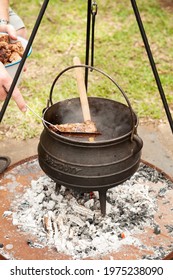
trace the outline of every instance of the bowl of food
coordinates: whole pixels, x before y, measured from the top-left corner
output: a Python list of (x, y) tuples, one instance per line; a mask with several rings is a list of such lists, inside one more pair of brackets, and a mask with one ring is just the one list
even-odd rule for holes
[[(0, 33), (0, 60), (4, 65), (7, 71), (12, 78), (13, 79), (15, 75), (24, 52), (28, 42), (27, 40), (19, 36), (17, 36), (17, 41), (11, 41), (8, 34), (6, 33)], [(32, 51), (32, 48), (30, 48), (30, 49), (27, 56), (31, 56), (30, 55)], [(18, 81), (18, 83), (21, 77), (21, 73)]]

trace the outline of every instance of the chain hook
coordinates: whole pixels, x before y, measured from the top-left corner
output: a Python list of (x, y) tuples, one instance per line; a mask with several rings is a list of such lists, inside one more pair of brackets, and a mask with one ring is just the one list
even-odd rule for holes
[(91, 12), (93, 16), (97, 15), (97, 9), (98, 11), (97, 6), (97, 4), (95, 0), (92, 4), (91, 11)]
[[(95, 28), (95, 21), (97, 13), (97, 5), (96, 1), (93, 1), (91, 6), (92, 22), (92, 28), (91, 43), (91, 66), (94, 66), (94, 44)], [(90, 71), (92, 71), (91, 69)]]

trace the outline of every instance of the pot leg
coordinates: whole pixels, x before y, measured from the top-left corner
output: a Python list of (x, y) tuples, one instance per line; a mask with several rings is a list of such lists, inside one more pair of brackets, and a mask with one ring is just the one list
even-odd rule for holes
[(105, 216), (106, 214), (106, 194), (107, 190), (100, 190), (99, 192), (99, 196), (100, 204), (101, 212), (102, 216)]
[(59, 193), (61, 188), (61, 185), (58, 183), (56, 183), (55, 192), (58, 196)]

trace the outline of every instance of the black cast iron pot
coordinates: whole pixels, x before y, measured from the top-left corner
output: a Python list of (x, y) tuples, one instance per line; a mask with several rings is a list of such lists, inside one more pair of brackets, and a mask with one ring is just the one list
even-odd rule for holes
[(112, 187), (116, 186), (130, 178), (137, 171), (140, 161), (143, 143), (141, 139), (137, 134), (137, 130), (138, 120), (136, 115), (133, 111), (126, 95), (111, 77), (96, 68), (84, 65), (70, 66), (64, 70), (57, 76), (52, 85), (50, 93), (50, 100), (51, 106), (47, 107), (43, 115), (44, 120), (54, 124), (83, 122), (81, 107), (79, 98), (67, 99), (53, 104), (52, 99), (52, 95), (54, 87), (57, 81), (62, 74), (72, 68), (79, 67), (87, 67), (104, 75), (112, 81), (116, 85), (123, 95), (126, 100), (128, 106), (113, 100), (103, 98), (91, 97), (88, 98), (92, 119), (95, 123), (98, 130), (101, 134), (95, 137), (94, 142), (90, 142), (88, 136), (69, 136), (57, 134), (50, 129), (47, 124), (43, 122), (44, 129), (40, 137), (40, 141), (38, 147), (38, 157), (39, 163), (44, 172), (58, 184), (84, 192), (95, 191), (99, 191), (100, 196), (104, 196), (107, 190)]

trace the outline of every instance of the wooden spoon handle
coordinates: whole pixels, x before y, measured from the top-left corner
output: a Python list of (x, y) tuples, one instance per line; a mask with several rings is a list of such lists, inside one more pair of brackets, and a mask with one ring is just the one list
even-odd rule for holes
[[(87, 95), (86, 90), (84, 79), (82, 71), (82, 67), (76, 67), (75, 69), (77, 81), (78, 89), (80, 97), (80, 99), (82, 110), (84, 121), (91, 120), (91, 118), (89, 106), (88, 99)], [(81, 65), (80, 59), (78, 57), (74, 57), (73, 61), (74, 65)]]

